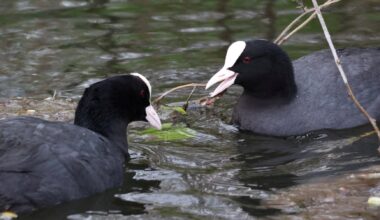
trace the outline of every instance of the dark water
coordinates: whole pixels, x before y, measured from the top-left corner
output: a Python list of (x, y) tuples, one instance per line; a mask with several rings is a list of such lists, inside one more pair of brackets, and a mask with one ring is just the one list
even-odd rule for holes
[[(226, 48), (233, 41), (257, 38), (274, 39), (300, 12), (293, 1), (217, 0), (206, 1), (196, 0), (157, 1), (149, 0), (90, 0), (86, 1), (48, 0), (0, 0), (0, 97), (7, 98), (18, 96), (42, 99), (52, 95), (55, 91), (58, 97), (78, 98), (85, 87), (95, 80), (122, 73), (139, 72), (147, 76), (153, 84), (153, 91), (156, 96), (172, 87), (192, 82), (204, 82), (222, 65)], [(129, 137), (132, 159), (127, 165), (124, 186), (95, 196), (39, 211), (19, 219), (206, 219), (307, 218), (307, 207), (297, 204), (288, 206), (265, 204), (278, 193), (309, 183), (321, 178), (333, 179), (380, 162), (376, 152), (377, 145), (375, 136), (359, 137), (371, 129), (364, 127), (343, 131), (321, 131), (302, 137), (280, 138), (266, 137), (238, 132), (228, 121), (235, 98), (240, 92), (239, 88), (233, 88), (211, 109), (192, 107), (186, 116), (175, 117), (177, 122), (190, 128), (192, 138), (159, 141), (140, 135), (141, 125), (132, 126)], [(334, 41), (338, 47), (361, 46), (380, 46), (380, 2), (376, 0), (345, 0), (330, 8), (325, 15)], [(288, 41), (283, 46), (293, 58), (327, 47), (317, 22), (312, 22)], [(177, 106), (187, 98), (189, 90), (182, 90), (168, 96), (164, 103)], [(328, 215), (339, 219), (374, 216), (372, 209), (350, 215), (338, 212)], [(161, 112), (166, 122), (174, 120), (163, 108)], [(200, 89), (195, 92), (194, 99), (208, 94)], [(368, 188), (368, 196), (375, 193)]]

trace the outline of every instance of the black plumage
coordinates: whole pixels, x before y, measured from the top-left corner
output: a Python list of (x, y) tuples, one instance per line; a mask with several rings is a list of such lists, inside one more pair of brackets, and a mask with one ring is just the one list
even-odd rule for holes
[(146, 116), (145, 108), (150, 105), (150, 92), (147, 85), (140, 77), (133, 75), (125, 75), (110, 78), (96, 83), (87, 88), (77, 107), (74, 124), (59, 122), (51, 122), (31, 117), (19, 117), (0, 120), (0, 210), (11, 210), (17, 212), (31, 211), (41, 207), (54, 205), (63, 202), (88, 196), (122, 184), (124, 170), (123, 165), (128, 152), (127, 135), (126, 131), (128, 123), (138, 120), (145, 120)]

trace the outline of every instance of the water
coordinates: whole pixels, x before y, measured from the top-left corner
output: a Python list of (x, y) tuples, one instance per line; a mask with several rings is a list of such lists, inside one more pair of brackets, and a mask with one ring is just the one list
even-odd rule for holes
[[(118, 189), (112, 189), (97, 195), (24, 215), (20, 219), (260, 219), (308, 218), (375, 219), (380, 214), (378, 209), (369, 207), (366, 202), (370, 195), (380, 195), (379, 179), (363, 178), (359, 176), (380, 172), (379, 159), (376, 153), (377, 143), (368, 126), (342, 131), (320, 131), (302, 137), (276, 138), (242, 133), (228, 124), (232, 106), (241, 90), (235, 86), (212, 108), (191, 106), (186, 116), (171, 113), (163, 108), (159, 109), (166, 123), (172, 121), (191, 129), (193, 138), (162, 141), (139, 135), (144, 126), (138, 123), (130, 127), (129, 138), (132, 159), (127, 165), (124, 185)], [(120, 73), (139, 72), (147, 76), (153, 84), (153, 91), (156, 96), (175, 86), (192, 82), (204, 82), (222, 66), (226, 47), (233, 41), (257, 38), (274, 39), (288, 23), (300, 13), (292, 1), (265, 1), (221, 0), (203, 1), (93, 0), (89, 1), (47, 0), (1, 0), (0, 5), (0, 98), (1, 117), (22, 114), (30, 114), (54, 120), (71, 120), (75, 103), (85, 87), (96, 80)], [(380, 4), (375, 0), (356, 1), (346, 0), (327, 10), (326, 19), (337, 47), (360, 46), (378, 46), (380, 42), (379, 16)], [(317, 22), (313, 22), (285, 43), (284, 48), (294, 58), (327, 47)], [(179, 107), (189, 94), (189, 89), (170, 94), (162, 103)], [(194, 100), (208, 94), (200, 89), (195, 91)], [(43, 100), (54, 93), (59, 98), (55, 101)], [(33, 108), (37, 113), (25, 111)], [(13, 97), (29, 97), (20, 100)]]

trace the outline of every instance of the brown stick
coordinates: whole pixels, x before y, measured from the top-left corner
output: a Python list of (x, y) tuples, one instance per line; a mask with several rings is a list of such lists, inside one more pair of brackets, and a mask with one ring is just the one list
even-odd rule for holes
[(196, 88), (195, 86), (194, 86), (191, 92), (186, 100), (185, 105), (184, 103), (183, 108), (186, 112), (189, 104), (190, 99), (192, 96)]
[[(306, 10), (305, 11), (291, 22), (281, 33), (276, 39), (274, 42), (275, 43), (280, 45), (281, 44), (285, 41), (291, 36), (299, 30), (308, 23), (315, 17), (316, 13), (314, 9), (314, 8)], [(302, 24), (297, 27), (290, 33), (285, 36), (286, 33), (302, 18), (307, 14), (311, 12), (313, 12), (312, 15), (310, 15), (308, 19), (303, 22)], [(327, 0), (324, 4), (320, 6), (320, 8), (324, 8), (340, 1), (342, 0)]]
[[(348, 82), (346, 75), (343, 69), (342, 64), (338, 56), (334, 45), (332, 41), (331, 36), (328, 30), (320, 9), (320, 8), (316, 0), (312, 0), (313, 4), (324, 33), (326, 39), (329, 45), (331, 51), (334, 57), (336, 65), (345, 84), (348, 93), (350, 97), (353, 101), (358, 109), (365, 115), (373, 127), (380, 141), (380, 131), (376, 123), (376, 120), (370, 116), (357, 99), (353, 93), (351, 87)], [(380, 146), (378, 150), (380, 154)]]
[(292, 21), (281, 33), (274, 41), (274, 43), (279, 44), (281, 43), (278, 43), (289, 30), (302, 18), (307, 14), (310, 12), (306, 11), (304, 12)]
[(291, 32), (277, 42), (278, 45), (280, 45), (285, 41), (291, 36), (306, 25), (307, 24), (313, 19), (315, 18), (316, 13), (314, 12), (313, 14), (308, 17), (305, 21), (298, 26)]
[(158, 103), (160, 100), (170, 93), (179, 89), (190, 87), (205, 87), (206, 85), (207, 84), (195, 83), (191, 83), (189, 84), (181, 85), (173, 88), (165, 92), (153, 101), (154, 104)]

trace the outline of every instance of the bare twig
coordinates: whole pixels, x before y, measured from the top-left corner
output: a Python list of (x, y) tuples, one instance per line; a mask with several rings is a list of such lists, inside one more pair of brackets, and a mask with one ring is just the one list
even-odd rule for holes
[(213, 97), (207, 96), (201, 98), (197, 100), (196, 100), (200, 105), (204, 106), (208, 106), (213, 105), (216, 101), (217, 100), (221, 98), (225, 92), (226, 90)]
[(277, 42), (275, 42), (279, 45), (280, 45), (285, 41), (291, 36), (306, 25), (307, 24), (314, 18), (315, 18), (316, 13), (314, 12), (313, 14), (308, 17), (305, 21), (298, 26), (291, 32), (284, 37), (283, 37)]
[(195, 83), (191, 83), (189, 84), (181, 85), (173, 88), (165, 92), (153, 101), (154, 104), (158, 103), (160, 100), (170, 93), (179, 89), (190, 87), (194, 87), (192, 88), (199, 87), (205, 87), (206, 85), (207, 84)]
[[(353, 93), (351, 87), (348, 82), (346, 75), (343, 69), (342, 64), (338, 56), (334, 45), (332, 41), (331, 36), (328, 30), (320, 9), (320, 8), (316, 0), (312, 0), (314, 7), (323, 30), (325, 36), (335, 60), (336, 65), (338, 69), (346, 87), (348, 93), (351, 98), (359, 110), (366, 116), (376, 132), (380, 142), (380, 131), (378, 127), (377, 128), (376, 120), (370, 116), (357, 99)], [(378, 150), (380, 154), (380, 146)]]
[(56, 99), (57, 91), (58, 90), (54, 90), (54, 92), (52, 98), (54, 101)]
[(187, 110), (190, 99), (192, 96), (196, 88), (195, 86), (194, 86), (185, 103), (183, 106), (183, 108), (186, 112)]
[(300, 8), (305, 12), (307, 9), (306, 4), (305, 6), (304, 0), (296, 0), (296, 2), (298, 6), (298, 8)]
[(284, 36), (293, 26), (294, 25), (302, 18), (307, 14), (309, 13), (306, 11), (304, 12), (292, 21), (281, 33), (274, 41), (274, 43), (279, 44), (281, 43), (278, 43)]
[[(274, 43), (279, 44), (279, 45), (283, 43), (285, 41), (291, 36), (308, 23), (315, 17), (316, 13), (313, 7), (310, 9), (304, 10), (304, 12), (292, 21), (281, 33), (275, 40)], [(287, 32), (307, 14), (312, 13), (310, 12), (314, 12), (310, 15), (308, 19), (306, 20), (292, 31), (291, 33), (287, 34)], [(340, 1), (342, 0), (327, 0), (324, 4), (320, 5), (320, 8), (324, 8)]]

